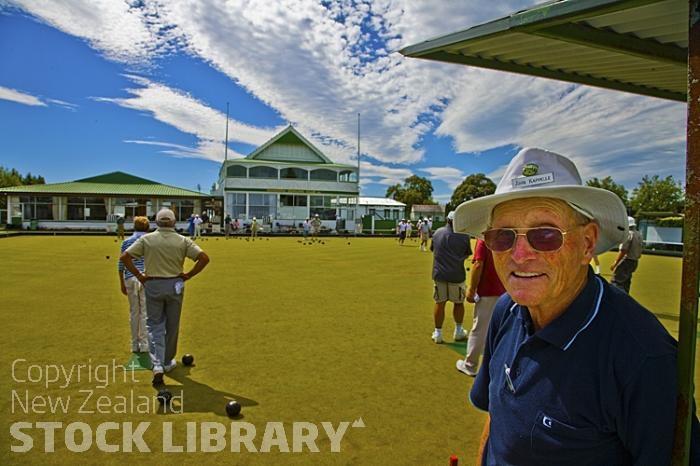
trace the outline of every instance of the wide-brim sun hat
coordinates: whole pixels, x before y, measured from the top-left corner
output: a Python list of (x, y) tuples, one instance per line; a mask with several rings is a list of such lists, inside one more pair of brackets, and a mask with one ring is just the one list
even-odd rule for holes
[(497, 205), (507, 201), (533, 197), (541, 197), (561, 199), (586, 216), (594, 218), (600, 226), (596, 254), (602, 253), (624, 241), (628, 231), (628, 217), (626, 209), (620, 198), (612, 192), (607, 190), (583, 185), (578, 170), (571, 160), (557, 153), (537, 148), (523, 148), (510, 162), (496, 189), (494, 194), (467, 201), (457, 207), (453, 224), (454, 231), (482, 238), (484, 231), (488, 228), (492, 212)]

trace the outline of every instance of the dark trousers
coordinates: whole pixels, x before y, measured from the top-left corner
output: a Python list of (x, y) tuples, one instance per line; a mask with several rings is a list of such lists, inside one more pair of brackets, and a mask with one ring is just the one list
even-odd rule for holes
[(611, 284), (623, 290), (629, 294), (633, 272), (637, 269), (638, 264), (638, 260), (634, 260), (626, 258), (615, 268), (611, 282)]

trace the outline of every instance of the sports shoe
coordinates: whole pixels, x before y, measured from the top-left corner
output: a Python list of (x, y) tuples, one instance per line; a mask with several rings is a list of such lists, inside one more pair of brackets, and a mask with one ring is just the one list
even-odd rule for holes
[(477, 372), (470, 369), (467, 365), (465, 360), (461, 359), (456, 362), (456, 368), (458, 371), (471, 377), (475, 377), (477, 374)]
[(159, 365), (155, 365), (153, 368), (153, 375), (152, 386), (157, 387), (163, 386), (164, 384), (163, 378), (164, 374), (163, 367)]
[(166, 373), (171, 371), (177, 367), (177, 361), (174, 359), (172, 359), (168, 365), (167, 363), (164, 367), (164, 370)]
[(442, 335), (440, 332), (434, 331), (431, 337), (433, 341), (437, 344), (441, 344), (443, 342)]
[(468, 334), (463, 328), (459, 331), (455, 329), (454, 336), (454, 341), (463, 341), (467, 339)]

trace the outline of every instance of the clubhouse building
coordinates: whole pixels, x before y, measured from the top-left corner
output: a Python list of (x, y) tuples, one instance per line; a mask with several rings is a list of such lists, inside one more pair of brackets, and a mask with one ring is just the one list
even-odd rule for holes
[(290, 125), (246, 157), (224, 161), (220, 170), (218, 184), (218, 195), (223, 198), (223, 215), (229, 214), (243, 225), (250, 223), (254, 217), (261, 222), (265, 230), (273, 232), (297, 231), (305, 219), (318, 215), (322, 222), (322, 229), (342, 231), (355, 231), (359, 198), (358, 166), (335, 164)]
[(283, 233), (298, 230), (305, 219), (318, 215), (322, 222), (322, 230), (354, 232), (359, 225), (363, 210), (359, 200), (358, 166), (335, 164), (290, 125), (246, 157), (224, 161), (220, 169), (219, 178), (214, 190), (207, 194), (162, 184), (122, 172), (114, 172), (69, 182), (38, 185), (28, 185), (0, 188), (0, 196), (6, 196), (7, 211), (0, 211), (0, 221), (14, 228), (56, 230), (90, 230), (115, 231), (117, 216), (125, 217), (128, 226), (135, 215), (146, 216), (153, 220), (158, 210), (166, 206), (174, 211), (178, 220), (177, 229), (187, 229), (186, 221), (193, 213), (198, 214), (206, 211), (214, 225), (214, 231), (218, 231), (224, 217), (229, 214), (244, 227), (255, 217), (266, 232)]
[(174, 211), (178, 220), (177, 228), (186, 228), (186, 220), (192, 213), (200, 213), (216, 202), (210, 195), (162, 184), (122, 172), (114, 172), (64, 183), (29, 185), (0, 188), (0, 195), (7, 197), (7, 209), (3, 221), (14, 228), (61, 230), (89, 230), (114, 231), (116, 227), (116, 218), (123, 215), (128, 225), (135, 216), (146, 216), (153, 221), (158, 209), (168, 207)]

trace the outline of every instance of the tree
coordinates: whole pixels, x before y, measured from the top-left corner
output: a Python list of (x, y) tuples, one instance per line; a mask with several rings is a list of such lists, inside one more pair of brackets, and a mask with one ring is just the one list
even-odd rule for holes
[(630, 206), (635, 216), (642, 212), (665, 212), (682, 213), (684, 206), (684, 194), (680, 182), (676, 182), (671, 175), (662, 180), (657, 174), (652, 177), (645, 175), (637, 187), (633, 190), (630, 202)]
[(595, 177), (587, 181), (586, 184), (587, 186), (605, 189), (612, 192), (618, 196), (622, 201), (625, 206), (629, 208), (629, 204), (628, 195), (627, 189), (623, 186), (614, 182), (611, 176), (608, 176), (602, 179)]
[[(24, 185), (45, 184), (44, 176), (32, 176), (31, 173), (27, 173), (27, 175), (23, 176), (15, 169), (7, 169), (4, 167), (0, 166), (0, 187), (8, 187)], [(7, 196), (0, 196), (0, 209), (4, 209), (7, 208)]]
[(7, 187), (25, 185), (45, 184), (44, 176), (34, 176), (29, 173), (23, 176), (15, 169), (7, 169), (1, 166), (0, 167), (0, 187)]
[(431, 183), (428, 179), (414, 175), (404, 179), (403, 185), (397, 184), (388, 187), (386, 193), (386, 198), (391, 198), (406, 204), (406, 211), (409, 213), (413, 205), (428, 204), (437, 204), (432, 198), (433, 187)]
[(445, 208), (447, 212), (453, 210), (463, 202), (488, 195), (493, 194), (496, 188), (496, 184), (483, 173), (468, 175), (459, 186), (454, 191), (450, 201)]

